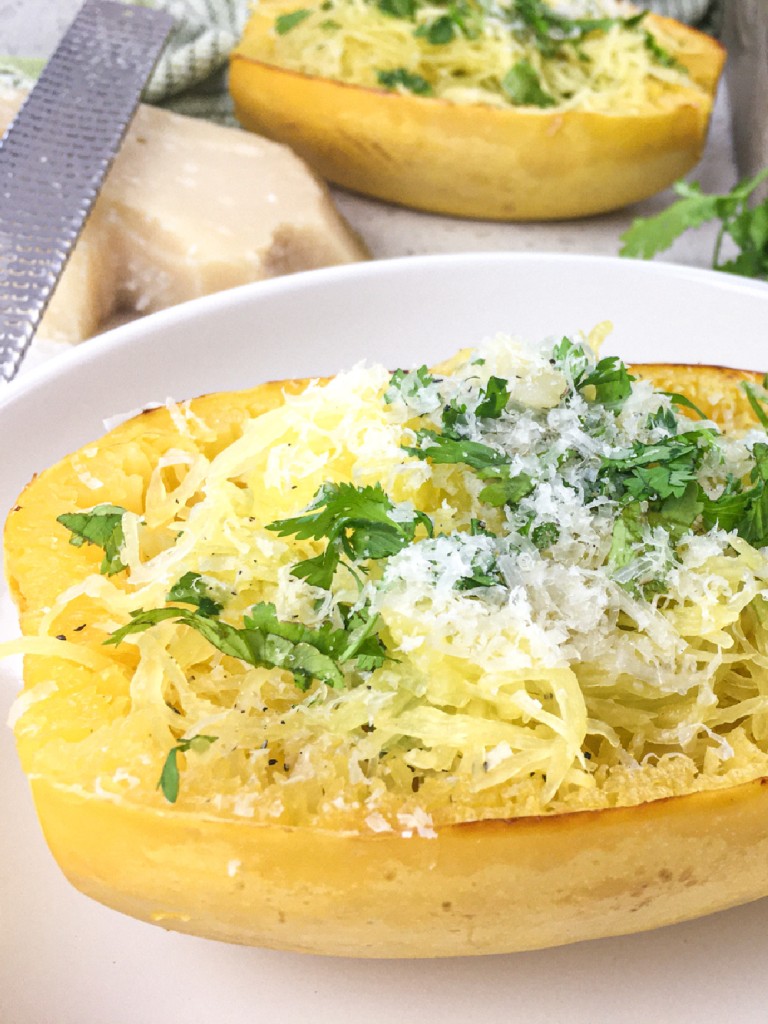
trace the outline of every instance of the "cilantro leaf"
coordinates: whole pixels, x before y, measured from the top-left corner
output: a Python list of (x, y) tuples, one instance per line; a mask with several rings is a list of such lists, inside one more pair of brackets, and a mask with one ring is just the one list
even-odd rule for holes
[(404, 450), (411, 455), (425, 460), (429, 459), (436, 464), (465, 464), (476, 470), (488, 470), (508, 463), (508, 457), (502, 452), (479, 442), (451, 437), (428, 429), (422, 429), (416, 432), (418, 446), (404, 446)]
[(679, 181), (673, 185), (674, 191), (681, 197), (678, 201), (652, 217), (636, 219), (621, 237), (622, 245), (620, 256), (648, 259), (671, 246), (673, 242), (689, 228), (695, 228), (717, 217), (719, 196), (703, 194), (698, 184)]
[(540, 78), (536, 70), (528, 60), (520, 60), (511, 67), (501, 80), (501, 88), (504, 93), (513, 104), (519, 106), (535, 106), (544, 108), (557, 105), (555, 98), (542, 87)]
[(746, 381), (742, 381), (741, 386), (745, 393), (752, 409), (756, 417), (764, 429), (768, 429), (768, 393), (763, 389), (758, 389), (753, 383)]
[[(705, 194), (697, 183), (678, 181), (673, 187), (680, 199), (653, 217), (636, 219), (631, 226), (621, 237), (622, 245), (619, 255), (648, 259), (665, 250), (687, 230), (715, 220), (721, 222), (712, 257), (712, 268), (726, 272), (764, 279), (768, 278), (768, 199), (753, 207), (749, 207), (749, 202), (758, 186), (768, 179), (768, 167), (755, 176), (743, 180), (726, 194)], [(740, 251), (733, 259), (721, 261), (720, 253), (725, 237), (730, 237)]]
[(647, 444), (636, 441), (626, 455), (602, 459), (601, 477), (609, 482), (618, 498), (627, 493), (637, 500), (660, 500), (674, 496), (680, 498), (685, 492), (688, 484), (696, 480), (705, 452), (711, 448), (715, 434), (713, 430), (699, 429)]
[(291, 12), (285, 13), (276, 17), (275, 22), (275, 30), (278, 35), (284, 35), (290, 31), (307, 18), (312, 12), (308, 9), (298, 9)]
[(473, 564), (468, 575), (462, 577), (455, 582), (454, 589), (460, 591), (464, 591), (503, 585), (504, 581), (498, 566), (494, 564), (489, 566), (482, 566)]
[(162, 792), (166, 800), (170, 803), (175, 803), (178, 797), (180, 785), (180, 778), (177, 758), (179, 753), (185, 753), (189, 751), (201, 752), (216, 741), (217, 737), (203, 734), (198, 734), (190, 738), (181, 741), (171, 748), (165, 760), (157, 786)]
[(646, 12), (626, 17), (580, 18), (570, 18), (557, 12), (542, 0), (514, 0), (505, 8), (513, 27), (516, 19), (532, 34), (535, 45), (545, 57), (553, 57), (559, 52), (564, 44), (578, 44), (589, 34), (595, 32), (605, 32), (618, 25), (628, 29), (638, 28), (645, 16)]
[(600, 360), (592, 370), (582, 377), (578, 385), (578, 390), (582, 391), (586, 386), (593, 386), (595, 390), (595, 400), (609, 409), (616, 411), (621, 407), (631, 393), (631, 385), (636, 378), (629, 373), (624, 363), (617, 356), (610, 356)]
[(417, 528), (421, 525), (431, 537), (433, 530), (431, 519), (424, 512), (397, 509), (379, 484), (359, 487), (346, 483), (322, 485), (306, 512), (298, 516), (270, 523), (266, 527), (282, 536), (296, 535), (297, 539), (329, 540), (323, 554), (296, 563), (292, 570), (293, 575), (305, 579), (313, 586), (328, 590), (343, 553), (355, 563), (367, 559), (381, 559), (395, 554), (413, 541)]
[(740, 535), (755, 547), (760, 548), (768, 545), (768, 480), (768, 444), (758, 443), (753, 446), (753, 455), (755, 459), (755, 466), (752, 472), (754, 486), (745, 493), (745, 504), (743, 512), (735, 527)]
[(496, 536), (487, 526), (483, 521), (477, 518), (472, 518), (470, 521), (470, 535), (473, 536), (481, 536), (479, 535), (494, 537)]
[(562, 373), (572, 381), (575, 389), (578, 389), (583, 379), (592, 365), (592, 361), (583, 345), (573, 342), (568, 337), (564, 337), (553, 347), (552, 360), (555, 366), (560, 369)]
[(444, 45), (451, 42), (454, 38), (456, 33), (456, 27), (453, 18), (449, 15), (442, 15), (431, 22), (421, 25), (415, 30), (414, 36), (424, 38), (432, 45)]
[[(338, 658), (340, 665), (353, 658), (360, 671), (372, 671), (381, 666), (388, 658), (385, 648), (377, 632), (381, 620), (379, 615), (372, 612), (368, 605), (345, 617), (344, 630), (346, 637), (346, 646), (340, 651)], [(340, 611), (344, 610), (340, 605)]]
[(642, 526), (643, 516), (639, 503), (631, 503), (625, 507), (615, 521), (613, 527), (611, 545), (607, 562), (613, 570), (624, 568), (636, 558), (636, 547), (642, 540)]
[(686, 71), (688, 70), (662, 46), (654, 35), (650, 31), (644, 30), (644, 45), (651, 55), (654, 61), (662, 67), (679, 70)]
[(648, 415), (646, 423), (649, 430), (659, 429), (663, 430), (670, 435), (677, 433), (678, 426), (677, 419), (672, 409), (665, 407), (661, 407)]
[(142, 632), (167, 619), (195, 629), (216, 649), (256, 667), (285, 669), (291, 672), (300, 688), (305, 689), (313, 678), (335, 688), (345, 685), (341, 665), (356, 658), (357, 668), (378, 667), (386, 658), (386, 652), (377, 634), (380, 619), (366, 608), (356, 613), (342, 629), (335, 629), (326, 624), (315, 630), (298, 622), (286, 622), (278, 619), (274, 604), (262, 602), (253, 606), (245, 617), (241, 628), (181, 607), (175, 606), (133, 612), (130, 621), (111, 634), (104, 643), (117, 646), (129, 635)]
[(461, 439), (461, 433), (467, 426), (467, 407), (466, 403), (459, 403), (455, 398), (443, 409), (442, 418), (443, 434), (457, 441)]
[(507, 504), (516, 504), (534, 489), (534, 482), (528, 474), (522, 473), (512, 476), (509, 469), (509, 459), (505, 453), (482, 443), (438, 433), (427, 429), (417, 430), (418, 447), (403, 447), (407, 453), (423, 459), (428, 459), (437, 464), (465, 464), (475, 471), (487, 483), (478, 496), (480, 500), (495, 507)]
[[(308, 679), (316, 678), (332, 686), (342, 686), (343, 678), (339, 669), (332, 659), (308, 642), (309, 631), (300, 638), (285, 636), (286, 628), (272, 633), (267, 622), (262, 629), (258, 624), (260, 618), (257, 605), (250, 620), (246, 617), (244, 628), (235, 627), (219, 619), (207, 617), (180, 607), (170, 607), (134, 612), (129, 622), (111, 634), (104, 643), (118, 645), (127, 635), (142, 632), (161, 621), (173, 619), (175, 623), (189, 626), (198, 632), (213, 646), (224, 654), (234, 657), (256, 667), (284, 668), (292, 672), (301, 686), (306, 686)], [(295, 624), (281, 624), (288, 628)]]
[(490, 479), (486, 486), (480, 491), (478, 496), (481, 501), (494, 507), (499, 507), (503, 505), (515, 505), (534, 490), (534, 484), (532, 478), (526, 473), (522, 472), (514, 476), (504, 472)]
[(378, 10), (382, 13), (390, 16), (405, 19), (412, 19), (414, 16), (418, 7), (418, 0), (378, 0), (376, 5)]
[[(429, 371), (425, 364), (410, 372), (399, 368), (392, 373), (389, 385), (384, 395), (385, 404), (392, 404), (396, 399), (400, 399), (406, 403), (427, 388), (436, 383), (436, 379)], [(386, 74), (378, 71), (379, 75)]]
[(664, 499), (657, 515), (651, 514), (649, 518), (652, 523), (659, 522), (673, 538), (678, 539), (683, 535), (691, 530), (696, 520), (702, 514), (704, 507), (703, 492), (697, 481), (688, 481), (684, 491), (680, 494), (673, 493)]
[(166, 600), (170, 602), (177, 602), (191, 604), (198, 608), (200, 614), (210, 617), (217, 616), (222, 609), (222, 605), (212, 598), (209, 587), (200, 574), (191, 571), (184, 574), (172, 587), (167, 596)]
[[(411, 72), (402, 67), (392, 69), (376, 69), (377, 83), (387, 89), (394, 91), (400, 88), (419, 96), (430, 96), (433, 91), (432, 86), (425, 78), (417, 73)], [(391, 400), (385, 397), (386, 402)]]
[(122, 521), (127, 509), (109, 504), (99, 504), (88, 512), (66, 513), (57, 517), (57, 521), (72, 533), (69, 543), (78, 547), (86, 543), (95, 545), (104, 549), (104, 558), (100, 567), (100, 572), (109, 576), (126, 569), (119, 555), (125, 540)]
[(498, 418), (505, 409), (511, 394), (508, 388), (508, 380), (491, 375), (481, 394), (481, 398), (475, 411), (477, 416), (483, 418)]
[(667, 396), (674, 404), (692, 411), (701, 419), (705, 420), (709, 418), (706, 414), (687, 397), (679, 393), (662, 391), (660, 393)]

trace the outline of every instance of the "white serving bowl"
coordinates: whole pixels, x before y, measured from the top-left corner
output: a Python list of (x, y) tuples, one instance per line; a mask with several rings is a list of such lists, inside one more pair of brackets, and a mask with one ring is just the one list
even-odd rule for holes
[[(605, 319), (616, 326), (605, 348), (631, 361), (717, 363), (760, 370), (768, 367), (768, 285), (699, 270), (598, 257), (499, 254), (407, 258), (318, 271), (248, 286), (170, 309), (104, 335), (30, 373), (0, 392), (0, 507), (7, 510), (31, 475), (103, 431), (103, 419), (152, 403), (224, 389), (246, 388), (267, 379), (328, 374), (364, 359), (405, 366), (429, 363), (499, 330), (535, 337), (589, 329)], [(8, 730), (0, 739), (0, 801), (7, 826), (0, 833), (0, 1020), (23, 1024), (44, 1021), (85, 1024), (159, 1024), (178, 1013), (189, 1024), (218, 1019), (240, 1024), (279, 1014), (286, 1022), (310, 1017), (317, 1024), (353, 1017), (377, 1024), (402, 1016), (451, 1024), (475, 1019), (480, 1005), (484, 1024), (510, 1021), (509, 1012), (533, 1022), (662, 1019), (675, 1014), (707, 1024), (721, 1019), (724, 1004), (740, 1019), (763, 1020), (765, 1001), (762, 967), (768, 911), (766, 901), (658, 932), (482, 961), (386, 964), (298, 959), (295, 955), (226, 947), (152, 929), (91, 903), (69, 887), (46, 852)], [(0, 717), (6, 712), (18, 683), (17, 665), (3, 661), (0, 665)], [(0, 640), (15, 631), (10, 604), (0, 585)]]

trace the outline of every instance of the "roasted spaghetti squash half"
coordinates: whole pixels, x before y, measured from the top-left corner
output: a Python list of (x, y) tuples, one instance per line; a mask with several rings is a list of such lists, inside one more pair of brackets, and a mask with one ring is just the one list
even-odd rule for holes
[(768, 890), (768, 515), (767, 395), (755, 374), (698, 367), (628, 368), (596, 353), (600, 333), (534, 345), (502, 335), (438, 368), (394, 372), (362, 365), (329, 381), (274, 383), (145, 412), (39, 474), (19, 498), (5, 528), (5, 565), (25, 636), (4, 649), (25, 653), (24, 685), (12, 714), (19, 752), (50, 849), (75, 887), (109, 906), (164, 927), (236, 942), (338, 955), (427, 957), (514, 951), (651, 928), (763, 896)]
[(576, 218), (619, 208), (660, 191), (696, 164), (704, 147), (713, 100), (726, 54), (715, 40), (679, 23), (605, 0), (556, 5), (537, 0), (516, 0), (508, 5), (465, 0), (447, 5), (408, 0), (314, 0), (260, 0), (231, 59), (230, 87), (238, 119), (245, 127), (290, 145), (328, 180), (354, 191), (418, 209), (467, 217), (518, 220)]

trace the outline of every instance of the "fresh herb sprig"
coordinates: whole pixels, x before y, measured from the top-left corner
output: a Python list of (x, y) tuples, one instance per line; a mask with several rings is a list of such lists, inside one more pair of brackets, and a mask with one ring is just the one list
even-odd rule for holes
[(434, 531), (431, 519), (422, 511), (397, 509), (380, 485), (358, 487), (348, 483), (322, 485), (304, 514), (270, 523), (266, 527), (282, 537), (293, 535), (300, 540), (327, 540), (326, 549), (319, 555), (297, 562), (292, 569), (292, 575), (322, 589), (330, 589), (334, 575), (344, 555), (354, 564), (370, 559), (380, 559), (392, 556), (411, 543), (420, 525), (430, 537)]
[[(669, 248), (673, 242), (688, 230), (697, 228), (709, 222), (720, 222), (712, 256), (712, 268), (725, 272), (760, 279), (768, 279), (768, 199), (756, 205), (749, 205), (759, 186), (768, 179), (768, 167), (755, 176), (745, 179), (725, 194), (708, 194), (703, 192), (699, 184), (679, 180), (673, 187), (679, 199), (660, 213), (648, 218), (638, 218), (622, 236), (621, 256), (648, 259)], [(737, 249), (735, 257), (723, 258), (722, 251), (726, 239), (730, 239)]]
[(296, 622), (286, 622), (278, 619), (273, 603), (262, 602), (253, 606), (244, 617), (242, 627), (236, 627), (216, 617), (174, 605), (132, 612), (130, 621), (112, 633), (105, 643), (118, 646), (128, 635), (140, 633), (166, 620), (194, 629), (219, 651), (256, 667), (285, 669), (291, 672), (299, 688), (306, 690), (313, 679), (338, 689), (346, 685), (342, 666), (353, 661), (359, 671), (370, 671), (380, 666), (386, 659), (386, 652), (377, 633), (379, 617), (366, 608), (352, 614), (340, 629), (325, 625), (315, 629)]

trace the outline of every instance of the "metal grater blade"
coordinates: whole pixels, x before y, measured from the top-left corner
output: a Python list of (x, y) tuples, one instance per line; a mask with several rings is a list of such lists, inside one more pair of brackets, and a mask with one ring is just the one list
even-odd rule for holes
[(156, 62), (174, 21), (166, 13), (109, 0), (87, 0), (62, 40), (0, 144), (0, 376), (9, 382), (15, 375), (137, 107), (142, 90)]

